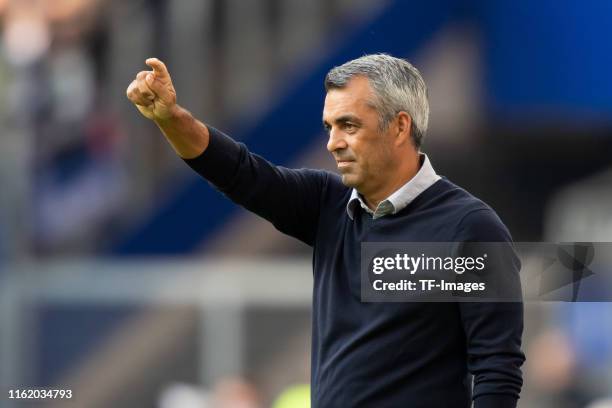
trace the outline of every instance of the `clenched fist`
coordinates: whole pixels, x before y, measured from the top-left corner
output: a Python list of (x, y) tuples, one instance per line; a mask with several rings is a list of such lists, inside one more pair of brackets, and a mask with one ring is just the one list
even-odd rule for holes
[(135, 104), (139, 111), (146, 117), (154, 121), (163, 121), (172, 117), (177, 108), (176, 99), (176, 93), (169, 73), (164, 63), (156, 58), (150, 58), (146, 60), (146, 64), (153, 69), (150, 71), (142, 71), (138, 73), (135, 80), (131, 82), (126, 92), (128, 99)]
[(176, 93), (167, 69), (164, 63), (156, 58), (148, 58), (145, 63), (154, 70), (150, 71), (141, 71), (132, 82), (126, 91), (128, 99), (132, 102), (145, 117), (154, 121), (179, 156), (186, 159), (194, 158), (202, 154), (209, 144), (210, 135), (207, 127), (201, 122), (197, 120), (186, 110), (178, 106), (176, 102)]

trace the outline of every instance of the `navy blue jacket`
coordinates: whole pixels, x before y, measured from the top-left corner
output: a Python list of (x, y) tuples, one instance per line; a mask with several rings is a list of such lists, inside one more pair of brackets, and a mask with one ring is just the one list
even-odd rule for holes
[[(437, 181), (398, 213), (375, 219), (359, 208), (351, 221), (345, 209), (352, 190), (342, 184), (338, 176), (325, 171), (304, 169), (295, 170), (273, 165), (222, 133), (210, 127), (211, 139), (207, 150), (199, 157), (185, 162), (233, 201), (270, 221), (279, 230), (313, 247), (313, 270), (314, 274), (311, 383), (313, 407), (355, 407), (468, 408), (474, 399), (475, 408), (496, 408), (515, 407), (522, 384), (521, 366), (524, 360), (521, 345), (523, 310), (521, 303), (424, 303), (414, 302), (392, 303), (366, 303), (360, 301), (360, 254), (362, 242), (460, 242), (469, 241), (492, 242), (512, 242), (509, 232), (491, 208), (445, 178)], [(520, 265), (517, 260), (513, 267), (518, 272)]]

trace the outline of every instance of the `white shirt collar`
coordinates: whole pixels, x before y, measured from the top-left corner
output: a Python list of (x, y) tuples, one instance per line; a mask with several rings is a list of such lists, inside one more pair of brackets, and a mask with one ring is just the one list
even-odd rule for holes
[(384, 200), (379, 203), (375, 211), (372, 211), (365, 203), (361, 196), (356, 189), (353, 189), (346, 208), (348, 215), (352, 220), (354, 217), (354, 213), (357, 203), (367, 212), (371, 214), (375, 219), (390, 214), (395, 214), (403, 209), (419, 195), (441, 178), (434, 170), (426, 154), (420, 152), (421, 167), (414, 177)]

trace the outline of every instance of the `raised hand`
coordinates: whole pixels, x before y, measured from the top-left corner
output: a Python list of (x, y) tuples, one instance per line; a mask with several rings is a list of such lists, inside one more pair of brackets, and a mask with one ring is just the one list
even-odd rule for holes
[(129, 85), (126, 92), (128, 98), (138, 109), (145, 117), (154, 121), (163, 121), (171, 118), (177, 109), (176, 99), (176, 93), (169, 73), (164, 63), (156, 58), (150, 58), (145, 61), (148, 66), (152, 68), (152, 71), (142, 71), (137, 74), (135, 79)]

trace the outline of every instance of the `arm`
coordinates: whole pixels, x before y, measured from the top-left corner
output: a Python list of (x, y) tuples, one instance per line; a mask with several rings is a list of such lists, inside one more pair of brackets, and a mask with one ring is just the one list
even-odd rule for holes
[(311, 170), (295, 170), (273, 165), (261, 157), (249, 152), (245, 146), (211, 127), (205, 125), (196, 119), (186, 110), (177, 105), (175, 91), (167, 69), (161, 61), (152, 58), (145, 61), (154, 71), (141, 71), (127, 89), (127, 96), (144, 116), (155, 122), (176, 152), (191, 167), (232, 200), (273, 223), (277, 229), (308, 244), (313, 245), (317, 229), (321, 198), (328, 178), (326, 172)]
[[(484, 302), (459, 302), (460, 313), (466, 337), (468, 360), (468, 368), (474, 377), (474, 408), (515, 408), (522, 386), (522, 373), (520, 368), (525, 358), (521, 348), (521, 342), (523, 327), (523, 306), (521, 302)], [(496, 268), (495, 273), (503, 272), (506, 276), (501, 279), (516, 282), (520, 268), (520, 262), (512, 247), (510, 234), (501, 221), (491, 209), (485, 208), (469, 213), (462, 221), (455, 242), (500, 242), (508, 245), (501, 245), (499, 258), (503, 264), (503, 269)]]

